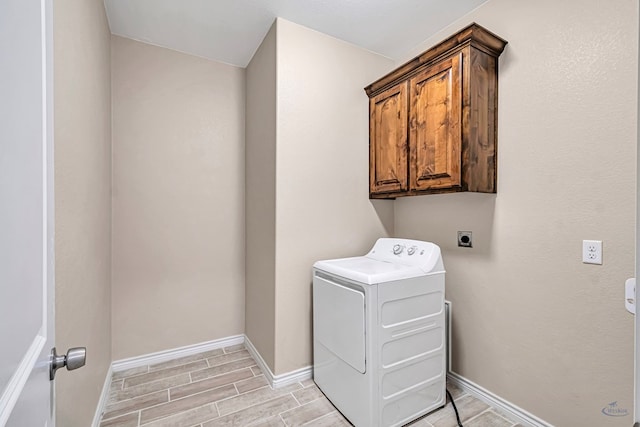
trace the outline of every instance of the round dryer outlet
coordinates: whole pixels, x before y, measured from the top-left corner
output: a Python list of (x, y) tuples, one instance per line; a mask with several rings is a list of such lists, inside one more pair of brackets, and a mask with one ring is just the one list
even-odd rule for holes
[(470, 231), (458, 231), (458, 246), (461, 247), (465, 247), (472, 248), (472, 232)]

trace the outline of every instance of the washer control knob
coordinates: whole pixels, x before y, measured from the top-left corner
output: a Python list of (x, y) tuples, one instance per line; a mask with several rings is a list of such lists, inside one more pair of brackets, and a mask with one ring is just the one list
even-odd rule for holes
[(395, 244), (393, 248), (393, 254), (396, 255), (400, 255), (403, 251), (404, 247), (402, 245), (398, 244)]
[(417, 250), (418, 249), (417, 246), (413, 246), (409, 247), (407, 251), (408, 255), (413, 255)]

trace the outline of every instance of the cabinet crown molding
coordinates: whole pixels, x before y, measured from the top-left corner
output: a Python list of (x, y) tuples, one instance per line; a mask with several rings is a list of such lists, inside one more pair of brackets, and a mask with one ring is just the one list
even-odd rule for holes
[(458, 32), (397, 68), (369, 85), (364, 89), (367, 95), (371, 97), (376, 95), (405, 78), (420, 68), (436, 62), (442, 58), (449, 55), (470, 45), (484, 52), (489, 55), (497, 58), (503, 51), (508, 42), (485, 28), (474, 22)]

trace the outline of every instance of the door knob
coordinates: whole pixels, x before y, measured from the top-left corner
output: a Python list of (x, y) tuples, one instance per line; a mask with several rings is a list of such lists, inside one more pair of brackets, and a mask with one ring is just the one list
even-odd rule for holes
[(57, 369), (64, 367), (66, 367), (69, 371), (77, 369), (85, 365), (86, 361), (86, 348), (82, 347), (70, 348), (65, 355), (58, 355), (55, 346), (51, 351), (49, 371), (50, 375), (50, 380), (54, 380)]

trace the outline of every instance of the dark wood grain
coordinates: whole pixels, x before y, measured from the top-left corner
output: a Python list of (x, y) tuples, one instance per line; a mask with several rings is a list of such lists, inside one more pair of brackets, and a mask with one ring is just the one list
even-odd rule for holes
[(470, 76), (467, 90), (468, 98), (464, 100), (468, 103), (464, 108), (468, 109), (468, 119), (463, 126), (468, 127), (463, 132), (463, 169), (462, 173), (466, 191), (493, 193), (497, 191), (496, 185), (497, 125), (497, 81), (496, 58), (471, 47), (469, 64), (470, 70)]
[(411, 190), (425, 190), (460, 186), (461, 180), (460, 156), (461, 146), (461, 129), (460, 125), (461, 101), (462, 54), (460, 53), (424, 70), (409, 80), (410, 94), (410, 163), (409, 167)]
[(497, 129), (498, 57), (508, 42), (474, 23), (365, 88), (370, 97), (370, 198), (391, 198), (410, 195), (466, 191), (493, 193), (497, 192)]
[(407, 125), (408, 108), (407, 103), (407, 82), (403, 82), (370, 99), (370, 194), (404, 191), (408, 190), (407, 159), (407, 142), (408, 138)]

